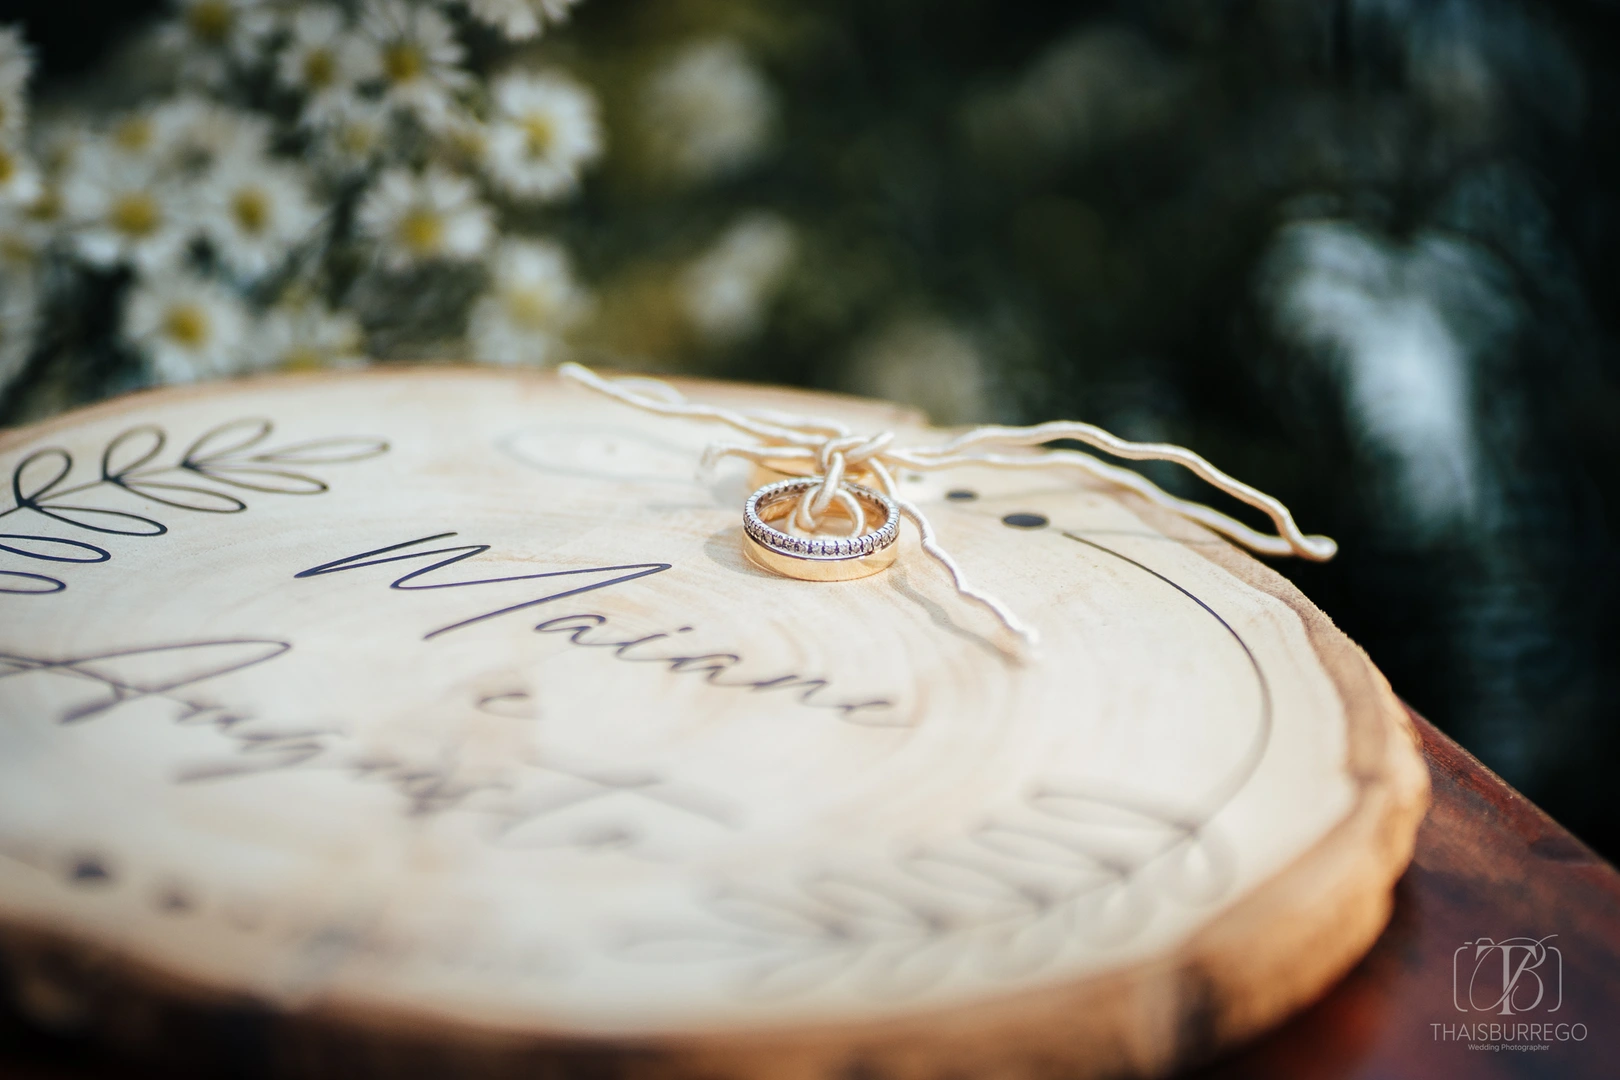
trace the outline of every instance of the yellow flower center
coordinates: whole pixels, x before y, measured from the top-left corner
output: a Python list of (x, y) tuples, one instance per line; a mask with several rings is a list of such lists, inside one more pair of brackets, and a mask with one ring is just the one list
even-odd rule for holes
[(54, 222), (60, 217), (62, 209), (60, 197), (55, 188), (45, 188), (40, 195), (26, 210), (26, 214), (30, 219), (40, 223)]
[(475, 158), (482, 156), (486, 143), (485, 135), (482, 129), (469, 124), (455, 128), (448, 134), (449, 141), (455, 152), (464, 157)]
[(24, 236), (14, 233), (7, 233), (0, 236), (0, 260), (11, 264), (26, 265), (34, 259), (35, 249)]
[(312, 48), (305, 54), (302, 66), (305, 84), (312, 90), (319, 90), (327, 88), (335, 82), (337, 71), (336, 59), (331, 50), (322, 48)]
[(382, 57), (384, 72), (389, 81), (395, 83), (404, 83), (418, 78), (426, 67), (426, 59), (421, 50), (414, 42), (402, 41), (389, 44), (383, 51)]
[(233, 23), (233, 14), (230, 4), (224, 0), (201, 0), (191, 6), (186, 13), (185, 20), (188, 29), (194, 38), (212, 46), (221, 45), (226, 39)]
[(443, 218), (428, 209), (416, 209), (407, 213), (401, 220), (397, 230), (399, 242), (407, 249), (418, 256), (436, 254), (442, 247), (445, 229)]
[(545, 156), (551, 149), (555, 140), (555, 128), (550, 118), (544, 114), (532, 113), (523, 118), (520, 125), (526, 134), (529, 153), (536, 157)]
[(232, 213), (237, 223), (245, 233), (262, 233), (269, 223), (271, 215), (270, 201), (261, 189), (248, 188), (236, 192), (232, 201)]
[(211, 325), (206, 311), (196, 304), (181, 304), (169, 309), (164, 320), (163, 329), (167, 337), (186, 348), (197, 348), (206, 343), (210, 335)]
[(162, 213), (155, 199), (147, 192), (133, 192), (124, 194), (116, 199), (109, 214), (109, 221), (115, 229), (129, 236), (138, 238), (145, 237), (157, 230), (162, 221)]
[(125, 118), (116, 125), (112, 133), (113, 141), (118, 148), (126, 152), (135, 153), (145, 150), (151, 145), (153, 138), (153, 125), (149, 117), (142, 115), (134, 115)]
[(326, 359), (320, 350), (308, 345), (298, 345), (289, 349), (282, 357), (282, 366), (288, 370), (297, 371), (317, 370), (326, 366)]
[(369, 154), (377, 143), (377, 133), (375, 129), (363, 123), (349, 123), (344, 125), (337, 131), (337, 144), (344, 153), (357, 157)]
[(505, 297), (505, 302), (510, 321), (520, 326), (536, 330), (550, 328), (555, 322), (559, 307), (554, 296), (546, 290), (533, 287), (507, 290)]

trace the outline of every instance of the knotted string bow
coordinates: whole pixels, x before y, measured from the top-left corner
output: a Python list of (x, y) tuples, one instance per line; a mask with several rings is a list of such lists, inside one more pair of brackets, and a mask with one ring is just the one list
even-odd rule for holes
[[(753, 438), (753, 443), (713, 443), (703, 453), (706, 468), (728, 456), (764, 465), (801, 464), (809, 467), (816, 482), (801, 494), (790, 518), (799, 529), (812, 532), (835, 501), (854, 524), (853, 533), (864, 531), (864, 511), (846, 486), (855, 475), (887, 496), (917, 527), (922, 549), (949, 573), (959, 595), (988, 609), (1010, 631), (1033, 649), (1039, 635), (997, 598), (972, 586), (955, 560), (938, 544), (933, 528), (920, 508), (900, 495), (894, 477), (901, 470), (928, 472), (964, 466), (1025, 469), (1068, 466), (1133, 491), (1154, 503), (1259, 553), (1327, 561), (1337, 552), (1336, 542), (1325, 536), (1303, 534), (1282, 502), (1223, 472), (1192, 451), (1170, 444), (1129, 442), (1089, 423), (1056, 421), (1025, 427), (982, 426), (932, 447), (894, 447), (895, 432), (861, 435), (833, 419), (801, 416), (772, 410), (738, 410), (689, 402), (674, 387), (653, 378), (627, 377), (609, 380), (574, 362), (559, 366), (561, 377), (649, 413), (724, 424)], [(1210, 485), (1267, 514), (1278, 534), (1262, 533), (1206, 505), (1170, 495), (1139, 474), (1076, 450), (1047, 448), (1044, 444), (1063, 439), (1076, 440), (1126, 460), (1163, 460), (1182, 465)]]

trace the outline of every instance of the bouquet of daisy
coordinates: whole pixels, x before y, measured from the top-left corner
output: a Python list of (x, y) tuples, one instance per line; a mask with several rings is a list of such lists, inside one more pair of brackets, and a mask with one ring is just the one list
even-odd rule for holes
[[(650, 294), (645, 261), (625, 255), (604, 299), (579, 279), (572, 240), (598, 236), (582, 193), (608, 146), (602, 106), (577, 45), (553, 40), (576, 0), (175, 0), (171, 14), (132, 46), (145, 85), (119, 87), (119, 108), (68, 101), (29, 117), (30, 52), (19, 30), (0, 28), (0, 387), (93, 381), (107, 387), (187, 381), (275, 368), (314, 368), (427, 357), (548, 365), (585, 340), (615, 345), (593, 313), (639, 305), (672, 310), (685, 338), (725, 342), (753, 332), (795, 252), (794, 231), (773, 214), (742, 211), (678, 266), (662, 265)], [(674, 42), (634, 81), (632, 155), (643, 172), (689, 188), (735, 172), (760, 156), (772, 125), (771, 88), (743, 46), (723, 35)]]

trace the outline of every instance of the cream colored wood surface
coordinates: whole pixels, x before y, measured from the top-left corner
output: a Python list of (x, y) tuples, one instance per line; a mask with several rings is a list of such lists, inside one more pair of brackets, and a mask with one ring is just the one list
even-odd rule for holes
[[(583, 1048), (629, 1075), (926, 1077), (1161, 1072), (1277, 1020), (1347, 969), (1381, 929), (1425, 799), (1426, 781), (1398, 703), (1365, 657), (1280, 577), (1201, 530), (1070, 476), (971, 471), (903, 481), (968, 573), (1041, 630), (1044, 655), (1020, 667), (995, 647), (998, 626), (955, 594), (907, 534), (896, 566), (861, 582), (809, 583), (768, 576), (740, 551), (743, 468), (696, 475), (710, 428), (642, 416), (544, 376), (439, 369), (256, 381), (135, 396), (0, 437), (0, 471), (16, 479), (0, 535), (0, 925), (25, 1010), (105, 1024), (132, 998), (205, 1022), (215, 1006), (251, 1002), (274, 1028), (272, 1056), (287, 1071), (315, 1070), (333, 1043), (380, 1073), (430, 1061), (521, 1071)], [(876, 403), (692, 383), (695, 398), (842, 415), (861, 427), (921, 431), (910, 416)]]

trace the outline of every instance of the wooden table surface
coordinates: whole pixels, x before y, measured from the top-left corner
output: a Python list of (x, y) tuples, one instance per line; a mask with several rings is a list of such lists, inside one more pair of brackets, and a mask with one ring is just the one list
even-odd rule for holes
[[(1620, 1075), (1620, 873), (1432, 725), (1413, 714), (1434, 785), (1432, 806), (1418, 833), (1413, 863), (1398, 884), (1394, 918), (1369, 955), (1321, 1001), (1260, 1040), (1199, 1074), (1199, 1080), (1275, 1077), (1291, 1080), (1396, 1080), (1534, 1078), (1612, 1080)], [(1465, 1002), (1474, 949), (1456, 955), (1465, 942), (1523, 937), (1541, 939), (1553, 934), (1562, 959), (1562, 1002), (1555, 1013), (1539, 1010), (1511, 1016), (1459, 1012), (1453, 1001), (1453, 962), (1460, 968)], [(1447, 1038), (1446, 1026), (1497, 1022), (1554, 1024), (1546, 1049), (1510, 1049), (1499, 1039), (1472, 1050), (1466, 1038)], [(1585, 1041), (1556, 1040), (1560, 1023), (1585, 1025)], [(1536, 996), (1527, 980), (1525, 1002)]]
[[(1529, 1077), (1575, 1080), (1620, 1077), (1620, 874), (1433, 726), (1414, 716), (1433, 779), (1433, 805), (1419, 832), (1414, 862), (1399, 883), (1393, 920), (1370, 954), (1320, 1002), (1271, 1033), (1197, 1073), (1198, 1080), (1244, 1080), (1275, 1077), (1290, 1080), (1427, 1080), (1438, 1077), (1478, 1080)], [(1465, 943), (1513, 938), (1548, 939), (1559, 950), (1538, 969), (1548, 990), (1539, 1008), (1515, 1015), (1459, 1012), (1453, 998), (1454, 960), (1465, 984), (1474, 968), (1474, 948), (1458, 953)], [(132, 1066), (83, 1041), (43, 1035), (0, 1013), (0, 1077), (4, 1080), (130, 1080), (201, 1075), (164, 1068)], [(1472, 1047), (1461, 1025), (1538, 1024), (1547, 1038), (1497, 1038)], [(1481, 979), (1502, 978), (1494, 960), (1487, 960)], [(1524, 976), (1522, 1003), (1536, 995)]]

